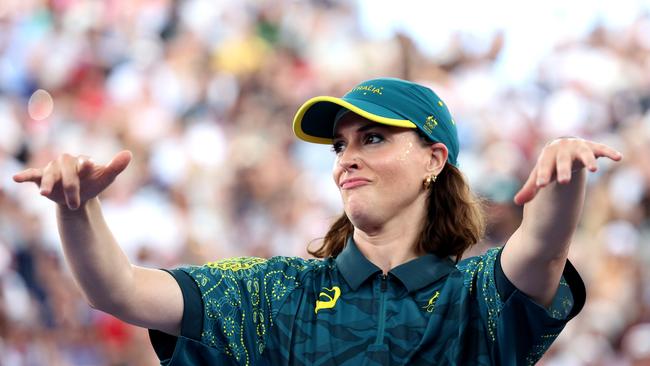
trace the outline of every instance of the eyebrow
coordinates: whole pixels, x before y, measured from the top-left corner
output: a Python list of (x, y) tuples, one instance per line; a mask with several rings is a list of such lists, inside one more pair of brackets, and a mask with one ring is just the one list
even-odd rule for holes
[[(381, 127), (377, 125), (379, 124), (378, 123), (372, 122), (368, 122), (364, 125), (363, 125), (356, 130), (355, 132), (363, 132), (376, 128)], [(333, 137), (335, 139), (340, 138), (343, 136), (339, 133), (335, 133)]]

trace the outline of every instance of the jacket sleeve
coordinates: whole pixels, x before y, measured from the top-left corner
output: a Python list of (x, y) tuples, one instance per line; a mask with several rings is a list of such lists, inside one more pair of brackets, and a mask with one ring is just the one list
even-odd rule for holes
[(493, 364), (533, 365), (538, 361), (563, 329), (567, 322), (580, 312), (585, 302), (585, 287), (579, 275), (571, 263), (567, 260), (557, 291), (551, 305), (547, 308), (538, 304), (514, 286), (503, 273), (500, 262), (501, 248), (492, 248), (484, 255), (463, 260), (459, 265), (465, 276), (465, 282), (478, 305), (481, 319), (491, 345), (490, 353)]
[(266, 259), (250, 257), (241, 257), (212, 262), (202, 266), (191, 266), (169, 271), (175, 278), (182, 290), (184, 302), (184, 310), (180, 337), (175, 337), (156, 331), (150, 331), (151, 342), (163, 365), (185, 364), (175, 362), (175, 358), (188, 357), (187, 350), (178, 350), (179, 345), (200, 349), (214, 361), (235, 361), (241, 365), (252, 364), (261, 356), (266, 344), (267, 329), (272, 326), (274, 318), (283, 302), (293, 290), (298, 287), (301, 274), (307, 270), (306, 262), (299, 258), (277, 257)]

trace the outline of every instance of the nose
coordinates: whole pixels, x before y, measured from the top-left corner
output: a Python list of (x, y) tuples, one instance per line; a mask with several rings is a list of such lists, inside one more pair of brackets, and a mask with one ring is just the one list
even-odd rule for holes
[(340, 168), (347, 172), (348, 171), (360, 168), (360, 160), (358, 155), (358, 151), (352, 146), (348, 146), (338, 157), (338, 164)]

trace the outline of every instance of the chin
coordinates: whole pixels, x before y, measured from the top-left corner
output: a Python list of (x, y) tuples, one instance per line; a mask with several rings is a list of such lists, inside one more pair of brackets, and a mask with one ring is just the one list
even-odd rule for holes
[(376, 214), (377, 209), (371, 209), (368, 204), (362, 203), (358, 203), (348, 202), (345, 208), (345, 212), (347, 216), (355, 228), (357, 228), (363, 231), (369, 231), (372, 227), (376, 226), (377, 219), (374, 214)]

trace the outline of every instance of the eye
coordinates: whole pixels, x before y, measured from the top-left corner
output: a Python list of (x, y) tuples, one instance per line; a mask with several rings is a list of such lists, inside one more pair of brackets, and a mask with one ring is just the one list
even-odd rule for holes
[(363, 143), (366, 144), (375, 144), (380, 143), (384, 141), (384, 137), (381, 135), (377, 133), (367, 133), (363, 138)]
[(332, 145), (332, 151), (336, 154), (338, 155), (339, 154), (344, 150), (345, 146), (346, 145), (342, 142), (344, 141), (334, 141)]

